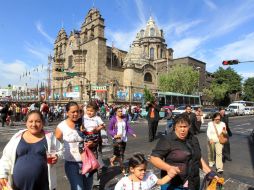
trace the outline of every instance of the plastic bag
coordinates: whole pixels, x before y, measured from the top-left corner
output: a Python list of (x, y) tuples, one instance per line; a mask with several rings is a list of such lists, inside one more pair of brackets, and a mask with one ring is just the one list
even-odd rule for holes
[(82, 162), (83, 163), (82, 166), (82, 173), (83, 175), (92, 171), (99, 168), (100, 166), (100, 165), (94, 154), (89, 148), (85, 146), (83, 153), (81, 154)]

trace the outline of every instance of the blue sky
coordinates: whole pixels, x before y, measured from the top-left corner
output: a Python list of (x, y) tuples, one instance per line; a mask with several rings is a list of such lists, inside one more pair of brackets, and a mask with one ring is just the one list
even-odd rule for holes
[[(0, 86), (5, 88), (8, 84), (19, 85), (23, 85), (26, 83), (31, 86), (46, 79), (46, 74), (47, 56), (53, 52), (54, 41), (62, 25), (69, 36), (71, 30), (75, 29), (79, 29), (84, 20), (87, 13), (93, 5), (100, 10), (102, 16), (105, 20), (105, 35), (107, 39), (107, 44), (111, 45), (113, 41), (115, 47), (128, 51), (129, 46), (134, 39), (137, 32), (146, 26), (147, 21), (151, 14), (159, 28), (163, 29), (166, 41), (168, 47), (174, 49), (174, 58), (187, 56), (191, 56), (207, 63), (207, 70), (210, 72), (216, 71), (221, 64), (222, 60), (229, 59), (238, 59), (242, 61), (254, 60), (254, 0), (160, 0), (75, 0), (0, 0)], [(242, 63), (233, 67), (236, 71), (244, 77), (254, 77), (254, 63)], [(28, 76), (22, 77), (19, 76), (27, 72)]]

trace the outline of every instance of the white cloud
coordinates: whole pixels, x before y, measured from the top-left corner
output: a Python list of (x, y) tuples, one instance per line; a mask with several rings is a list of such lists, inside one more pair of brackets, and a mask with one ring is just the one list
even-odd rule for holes
[(211, 0), (204, 0), (204, 2), (210, 9), (215, 10), (217, 9), (217, 5)]
[(197, 50), (198, 47), (199, 49), (200, 44), (205, 40), (201, 38), (186, 38), (179, 41), (175, 42), (173, 42), (174, 56), (174, 58), (189, 56)]
[(247, 78), (254, 77), (254, 72), (241, 72), (237, 73), (240, 74), (243, 78), (245, 81)]
[(34, 44), (27, 42), (25, 42), (25, 48), (28, 52), (32, 54), (33, 57), (39, 60), (39, 63), (37, 64), (43, 64), (47, 63), (47, 59), (48, 55), (53, 51), (49, 48), (51, 47), (47, 47), (42, 44), (38, 43), (32, 43)]
[(216, 53), (218, 58), (223, 59), (238, 59), (242, 61), (253, 60), (254, 60), (254, 53), (253, 55), (254, 49), (254, 32), (243, 37), (243, 39), (241, 39), (232, 43), (226, 45), (217, 49)]
[[(216, 12), (216, 17), (213, 18), (209, 28), (213, 29), (213, 33), (211, 33), (211, 37), (221, 36), (222, 35), (228, 33), (232, 31), (244, 23), (253, 18), (254, 18), (254, 13), (253, 8), (254, 10), (254, 5), (253, 1), (242, 1), (244, 2), (238, 5), (239, 6), (230, 7), (228, 6), (220, 9), (220, 11)], [(233, 15), (232, 13), (233, 10)]]
[(41, 35), (42, 35), (47, 39), (49, 43), (53, 44), (54, 42), (54, 38), (53, 38), (48, 34), (44, 31), (42, 24), (38, 21), (39, 22), (36, 22), (35, 26), (36, 24), (36, 28)]
[(18, 83), (19, 84), (21, 84), (20, 77), (20, 76), (24, 71), (25, 73), (26, 64), (22, 61), (18, 60), (14, 60), (16, 61), (10, 63), (6, 63), (1, 60), (0, 61), (0, 66), (1, 80), (0, 85), (3, 87), (7, 86), (8, 84), (15, 85)]
[(165, 23), (160, 25), (161, 24), (158, 24), (163, 30), (166, 35), (166, 36), (173, 35), (178, 35), (178, 36), (186, 32), (192, 28), (198, 25), (204, 21), (200, 19), (196, 20), (189, 21), (191, 20), (189, 20), (185, 22), (179, 22), (170, 21), (169, 23)]
[(138, 11), (138, 17), (142, 24), (145, 24), (147, 20), (145, 14), (143, 2), (142, 0), (135, 0), (135, 3), (137, 7)]
[(0, 70), (1, 76), (0, 85), (1, 87), (5, 87), (9, 84), (14, 85), (21, 85), (25, 86), (26, 83), (28, 87), (35, 87), (39, 80), (39, 83), (44, 82), (46, 81), (47, 75), (46, 67), (45, 64), (43, 70), (40, 64), (38, 71), (39, 72), (33, 70), (37, 67), (32, 67), (32, 66), (20, 60), (16, 60), (12, 62), (5, 62), (1, 60), (0, 61)]
[[(254, 32), (243, 36), (242, 37), (242, 38), (237, 41), (227, 44), (216, 49), (211, 53), (212, 52), (206, 52), (206, 56), (207, 64), (208, 62), (207, 68), (213, 70), (221, 66), (223, 60), (226, 60), (237, 59), (240, 61), (249, 61), (254, 60), (254, 56), (253, 51), (254, 53), (254, 46), (251, 44), (254, 44)], [(241, 63), (241, 66), (246, 66), (246, 64), (250, 64), (250, 66), (253, 66), (253, 63)]]
[(128, 32), (116, 31), (112, 31), (109, 29), (107, 33), (109, 34), (108, 46), (112, 46), (112, 40), (113, 42), (114, 47), (127, 51), (128, 51), (130, 45), (131, 45), (135, 38), (136, 34), (139, 31), (137, 30), (133, 30)]

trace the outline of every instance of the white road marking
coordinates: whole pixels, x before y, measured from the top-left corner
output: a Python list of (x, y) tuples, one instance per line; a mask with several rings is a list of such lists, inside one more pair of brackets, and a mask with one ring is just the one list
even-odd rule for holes
[(244, 124), (234, 125), (235, 126), (240, 126), (251, 125), (251, 123), (242, 123)]

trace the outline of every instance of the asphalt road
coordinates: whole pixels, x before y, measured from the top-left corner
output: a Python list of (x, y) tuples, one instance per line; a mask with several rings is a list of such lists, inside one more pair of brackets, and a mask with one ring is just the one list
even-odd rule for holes
[[(224, 172), (223, 176), (226, 182), (224, 189), (229, 189), (254, 190), (254, 144), (250, 144), (249, 135), (254, 128), (254, 116), (244, 116), (242, 117), (238, 117), (230, 118), (230, 127), (234, 135), (230, 138), (231, 148), (231, 156), (233, 160), (232, 162), (226, 162), (224, 165)], [(132, 124), (133, 127), (137, 135), (137, 138), (130, 137), (126, 149), (126, 161), (134, 152), (143, 152), (146, 156), (150, 154), (156, 143), (162, 134), (165, 128), (166, 122), (165, 120), (160, 120), (157, 135), (157, 140), (153, 142), (148, 142), (148, 134), (147, 121), (142, 119)], [(2, 155), (2, 151), (6, 143), (16, 131), (24, 127), (23, 123), (11, 128), (8, 127), (4, 128), (0, 128), (0, 152)], [(110, 166), (103, 176), (103, 180), (106, 184), (105, 190), (106, 189), (116, 182), (121, 177), (119, 167), (111, 168)], [(58, 189), (65, 190), (71, 189), (70, 188), (64, 172), (63, 161), (59, 161), (57, 165), (58, 177)], [(203, 123), (201, 129), (202, 133), (198, 135), (204, 159), (207, 160), (207, 141), (206, 134), (207, 122), (210, 120), (206, 120), (204, 124)], [(109, 164), (108, 160), (112, 154), (112, 145), (103, 147), (103, 158), (105, 165)], [(46, 129), (53, 131), (57, 124), (53, 124), (52, 126), (46, 127)], [(156, 173), (159, 171), (151, 166), (148, 167)], [(99, 183), (95, 179), (94, 184)]]

